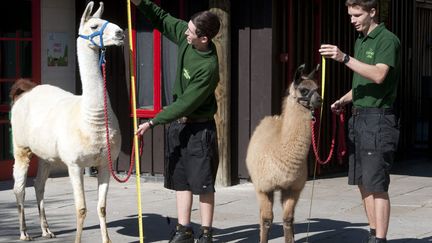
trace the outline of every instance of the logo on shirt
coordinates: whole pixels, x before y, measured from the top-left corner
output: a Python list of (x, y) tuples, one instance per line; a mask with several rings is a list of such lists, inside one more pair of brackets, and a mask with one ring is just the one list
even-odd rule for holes
[(184, 68), (183, 71), (183, 76), (187, 79), (189, 80), (191, 78), (188, 70)]
[(370, 48), (370, 49), (366, 51), (366, 58), (371, 59), (375, 58), (374, 57), (374, 53), (375, 54), (373, 49)]

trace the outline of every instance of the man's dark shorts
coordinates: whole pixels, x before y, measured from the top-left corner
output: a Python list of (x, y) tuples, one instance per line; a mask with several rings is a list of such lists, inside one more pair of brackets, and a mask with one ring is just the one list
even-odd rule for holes
[(349, 159), (349, 166), (348, 183), (351, 185), (362, 185), (367, 192), (387, 192), (389, 187), (390, 179), (390, 170), (394, 160), (394, 156), (398, 145), (399, 135), (399, 126), (398, 119), (391, 110), (386, 110), (380, 109), (384, 112), (374, 112), (379, 110), (376, 108), (363, 108), (362, 112), (354, 113), (349, 122), (349, 148), (350, 152)]
[(176, 121), (171, 123), (168, 129), (166, 136), (165, 167), (165, 187), (177, 191), (190, 191), (194, 194), (205, 194), (211, 192), (215, 192), (214, 184), (219, 161), (218, 156), (216, 127), (214, 120), (198, 123), (180, 123)]

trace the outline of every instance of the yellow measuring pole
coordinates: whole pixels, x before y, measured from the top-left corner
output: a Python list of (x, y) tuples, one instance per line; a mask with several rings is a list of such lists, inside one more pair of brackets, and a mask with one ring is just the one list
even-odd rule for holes
[(324, 101), (325, 87), (325, 82), (326, 66), (326, 60), (323, 56), (322, 58), (322, 67), (321, 84), (321, 88), (322, 86), (321, 92), (321, 96), (323, 101)]
[[(322, 64), (321, 71), (322, 69), (321, 78), (321, 95), (322, 101), (324, 104), (325, 100), (325, 85), (326, 67), (326, 61), (325, 57), (322, 57)], [(320, 120), (320, 124), (322, 123), (321, 120), (322, 122), (323, 105), (321, 105)]]
[[(307, 233), (305, 242), (308, 242), (309, 236), (310, 224), (310, 220), (312, 217), (312, 204), (314, 196), (314, 189), (316, 174), (318, 159), (315, 160), (313, 178), (312, 182), (312, 186), (310, 204), (308, 218), (308, 221), (306, 233)], [(325, 86), (326, 66), (326, 61), (324, 57), (322, 57), (321, 72), (321, 94), (322, 102), (324, 103)], [(320, 119), (318, 137), (318, 143), (319, 145), (320, 137), (320, 132), (322, 121), (323, 105), (321, 105), (320, 114)]]
[(137, 130), (137, 124), (136, 101), (136, 87), (134, 69), (133, 50), (132, 28), (131, 17), (131, 5), (130, 0), (126, 0), (127, 2), (128, 27), (129, 41), (130, 70), (131, 84), (131, 91), (133, 119), (134, 143), (134, 148), (136, 171), (136, 183), (137, 199), (138, 215), (139, 231), (139, 235), (140, 243), (144, 242), (143, 226), (142, 217), (141, 197), (140, 180), (140, 169), (139, 156), (138, 135), (136, 134)]

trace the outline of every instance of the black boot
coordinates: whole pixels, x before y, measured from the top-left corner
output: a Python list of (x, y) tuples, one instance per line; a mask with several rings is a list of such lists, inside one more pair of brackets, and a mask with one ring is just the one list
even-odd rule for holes
[(212, 243), (212, 229), (209, 227), (201, 227), (201, 233), (197, 241), (197, 243)]
[(376, 237), (372, 235), (368, 235), (370, 236), (362, 242), (365, 243), (375, 243), (376, 241)]
[(368, 238), (363, 241), (363, 243), (375, 243), (376, 241), (376, 229), (370, 228), (369, 234)]
[(375, 239), (374, 243), (387, 243), (387, 242), (386, 238), (375, 238)]
[(190, 227), (186, 227), (180, 224), (177, 224), (175, 233), (174, 233), (169, 242), (170, 243), (194, 243), (194, 238), (193, 231)]

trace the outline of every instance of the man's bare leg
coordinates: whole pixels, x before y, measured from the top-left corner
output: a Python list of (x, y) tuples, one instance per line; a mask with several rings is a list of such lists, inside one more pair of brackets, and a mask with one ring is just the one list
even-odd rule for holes
[(376, 225), (375, 208), (375, 203), (374, 196), (372, 193), (366, 192), (364, 188), (361, 186), (359, 186), (359, 188), (363, 202), (364, 208), (368, 219), (369, 227), (372, 229), (376, 229)]
[(210, 193), (199, 195), (200, 203), (201, 224), (203, 226), (210, 227), (212, 226), (214, 211), (214, 192)]
[(191, 209), (193, 200), (191, 191), (176, 191), (176, 202), (178, 219), (178, 223), (184, 226), (188, 226), (190, 224), (191, 220)]
[(382, 239), (386, 238), (387, 233), (388, 229), (390, 214), (390, 207), (391, 209), (390, 203), (389, 196), (387, 192), (383, 192), (381, 193), (374, 193), (375, 205), (374, 203), (375, 211), (376, 235), (377, 238), (382, 238)]

